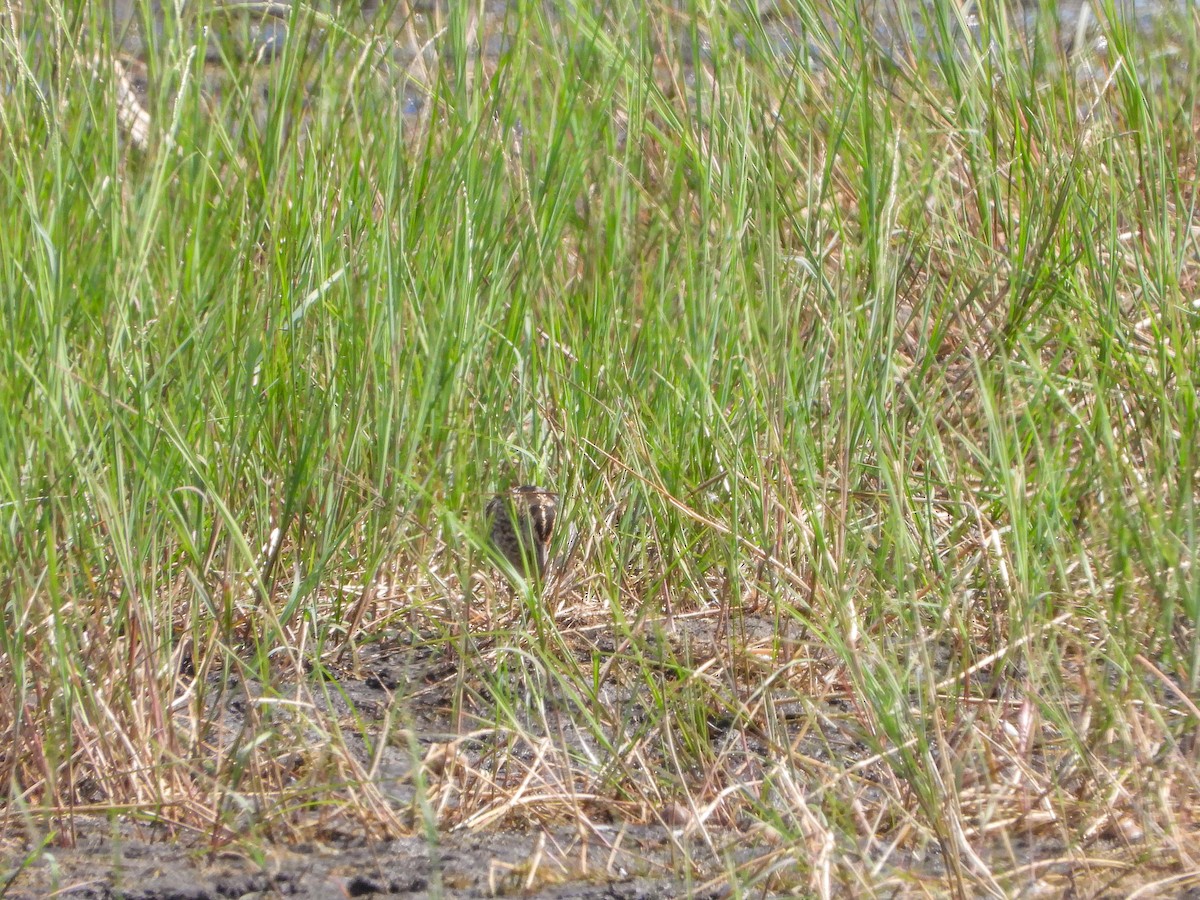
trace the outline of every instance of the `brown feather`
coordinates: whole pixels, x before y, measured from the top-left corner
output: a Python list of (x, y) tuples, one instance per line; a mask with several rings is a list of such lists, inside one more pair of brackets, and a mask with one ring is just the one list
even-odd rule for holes
[(492, 543), (520, 574), (542, 578), (548, 561), (549, 546), (557, 516), (557, 494), (531, 485), (525, 485), (497, 495), (487, 504), (486, 513), (490, 521), (490, 535)]

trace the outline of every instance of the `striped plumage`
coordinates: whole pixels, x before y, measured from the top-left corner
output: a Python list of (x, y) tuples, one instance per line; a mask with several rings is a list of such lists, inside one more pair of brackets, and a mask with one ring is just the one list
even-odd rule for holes
[(540, 578), (544, 575), (548, 561), (549, 546), (557, 515), (557, 494), (532, 485), (524, 485), (496, 495), (489, 503), (485, 511), (490, 521), (490, 536), (493, 544), (518, 572), (526, 576)]

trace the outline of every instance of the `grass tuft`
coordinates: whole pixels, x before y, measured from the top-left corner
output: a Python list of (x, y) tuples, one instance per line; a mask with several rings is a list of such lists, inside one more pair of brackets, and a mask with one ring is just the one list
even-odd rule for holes
[[(536, 858), (492, 875), (508, 891), (594, 876), (585, 848), (619, 829), (658, 825), (687, 888), (861, 894), (1127, 890), (1196, 876), (1200, 662), (1197, 515), (1197, 17), (1183, 8), (1141, 23), (1113, 3), (1066, 22), (1053, 4), (970, 9), (937, 2), (885, 20), (837, 0), (821, 7), (614, 3), (611, 8), (388, 4), (372, 15), (318, 4), (190, 4), (159, 16), (143, 3), (123, 22), (96, 4), (16, 5), (0, 25), (0, 505), (0, 835), (39, 848), (105, 815), (209, 848), (519, 827), (544, 831)], [(561, 492), (560, 562), (542, 591), (494, 572), (481, 511), (494, 491), (530, 482)], [(543, 837), (571, 832), (582, 852)]]

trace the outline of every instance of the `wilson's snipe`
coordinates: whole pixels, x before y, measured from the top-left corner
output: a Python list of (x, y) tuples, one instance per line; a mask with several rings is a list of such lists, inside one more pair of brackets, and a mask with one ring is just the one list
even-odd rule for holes
[(487, 504), (486, 513), (490, 521), (490, 535), (492, 543), (520, 574), (540, 578), (544, 575), (548, 559), (550, 541), (557, 515), (557, 494), (531, 485), (525, 485), (497, 495)]

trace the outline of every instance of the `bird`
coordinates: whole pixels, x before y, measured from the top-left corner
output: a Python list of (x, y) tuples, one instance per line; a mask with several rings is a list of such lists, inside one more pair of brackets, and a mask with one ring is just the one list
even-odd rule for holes
[(486, 508), (492, 544), (512, 565), (517, 572), (528, 578), (540, 579), (545, 573), (548, 560), (550, 542), (557, 516), (558, 494), (534, 485), (524, 485), (495, 495)]

